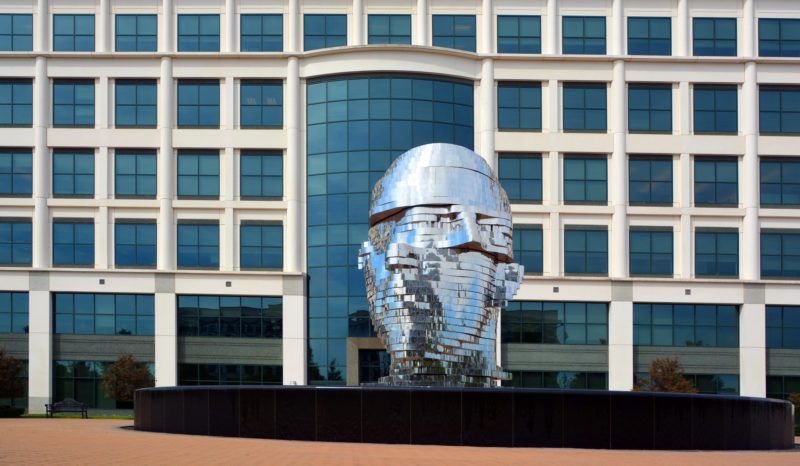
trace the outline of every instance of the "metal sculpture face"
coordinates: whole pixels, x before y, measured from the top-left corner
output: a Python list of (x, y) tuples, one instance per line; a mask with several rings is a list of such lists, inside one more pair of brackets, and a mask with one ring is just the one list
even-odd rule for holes
[(500, 309), (518, 290), (524, 267), (513, 263), (511, 214), (508, 199), (491, 168), (479, 155), (463, 147), (449, 144), (429, 144), (414, 148), (398, 157), (375, 186), (372, 195), (369, 236), (359, 253), (359, 268), (364, 270), (372, 323), (391, 358), (390, 374), (378, 382), (385, 385), (475, 386), (488, 387), (509, 376), (497, 365), (496, 352), (497, 324)]

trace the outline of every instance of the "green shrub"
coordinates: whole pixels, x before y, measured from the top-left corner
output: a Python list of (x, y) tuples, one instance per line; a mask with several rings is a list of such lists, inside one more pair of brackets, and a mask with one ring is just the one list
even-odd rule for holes
[(19, 408), (10, 407), (6, 408), (0, 408), (0, 418), (5, 418), (20, 417), (24, 412), (24, 408)]

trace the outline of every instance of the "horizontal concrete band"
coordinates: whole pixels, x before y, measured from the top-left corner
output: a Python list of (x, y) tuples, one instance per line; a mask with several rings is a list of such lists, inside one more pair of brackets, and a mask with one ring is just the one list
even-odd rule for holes
[(584, 391), (580, 390), (392, 388), (380, 387), (202, 386), (198, 387), (168, 387), (138, 390), (135, 396), (135, 429), (147, 431), (188, 434), (315, 441), (521, 447), (556, 447), (624, 449), (793, 449), (793, 423), (791, 405), (784, 401), (742, 397), (639, 392)]

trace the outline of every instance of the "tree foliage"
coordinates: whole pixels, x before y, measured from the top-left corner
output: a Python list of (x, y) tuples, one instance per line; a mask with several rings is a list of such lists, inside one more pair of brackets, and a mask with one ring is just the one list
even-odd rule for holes
[(697, 393), (697, 390), (691, 381), (685, 378), (683, 368), (677, 358), (666, 358), (654, 359), (651, 363), (651, 367), (649, 371), (649, 378), (646, 379), (637, 375), (634, 390), (641, 391), (673, 392), (686, 393)]
[(122, 352), (116, 361), (107, 367), (103, 376), (103, 387), (109, 397), (118, 401), (129, 401), (133, 399), (135, 390), (154, 386), (154, 380), (151, 374), (147, 363), (139, 361), (130, 353)]
[(794, 405), (795, 409), (796, 412), (800, 411), (800, 393), (793, 393), (789, 395), (787, 399), (790, 402)]
[(24, 381), (18, 377), (24, 367), (24, 362), (9, 354), (3, 345), (0, 349), (0, 398), (12, 398), (24, 396)]

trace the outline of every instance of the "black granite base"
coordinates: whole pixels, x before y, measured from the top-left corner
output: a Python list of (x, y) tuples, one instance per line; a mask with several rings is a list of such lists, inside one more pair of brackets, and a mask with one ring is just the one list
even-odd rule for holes
[(137, 430), (174, 433), (320, 441), (521, 447), (565, 447), (619, 449), (793, 449), (793, 423), (791, 405), (784, 401), (743, 397), (636, 392), (611, 392), (574, 390), (347, 387), (245, 386), (158, 387), (138, 391), (135, 396), (134, 423)]

